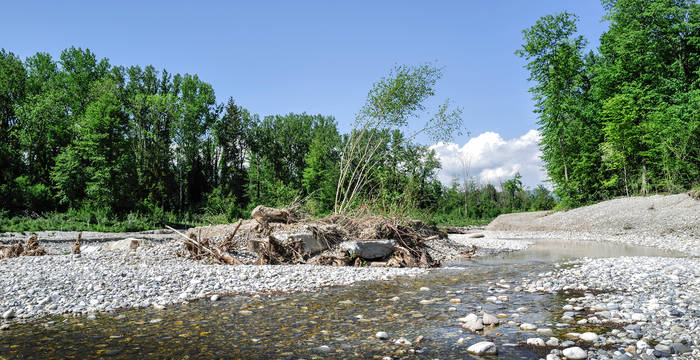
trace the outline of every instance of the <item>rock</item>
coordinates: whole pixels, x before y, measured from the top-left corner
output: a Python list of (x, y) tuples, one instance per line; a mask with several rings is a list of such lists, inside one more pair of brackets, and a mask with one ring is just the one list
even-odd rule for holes
[(497, 325), (501, 322), (500, 321), (496, 316), (486, 313), (484, 313), (482, 317), (483, 326), (484, 325)]
[(670, 358), (671, 356), (671, 354), (663, 351), (657, 350), (653, 350), (652, 355), (658, 358)]
[(411, 346), (412, 344), (409, 340), (403, 337), (400, 337), (394, 341), (394, 344), (404, 346)]
[(579, 335), (579, 339), (584, 340), (582, 341), (592, 342), (597, 340), (598, 339), (598, 335), (592, 332), (585, 332)]
[(472, 238), (484, 238), (485, 236), (486, 235), (479, 233), (475, 233), (477, 234), (473, 234), (468, 237)]
[(582, 349), (579, 347), (570, 347), (563, 350), (562, 353), (567, 359), (576, 360), (580, 360), (587, 359), (587, 352)]
[(494, 355), (498, 353), (498, 350), (496, 346), (493, 342), (483, 341), (472, 345), (467, 349), (468, 352), (477, 355)]
[(215, 294), (211, 296), (210, 300), (214, 302), (215, 301), (219, 300), (220, 296), (217, 294)]
[(525, 342), (529, 345), (542, 347), (545, 346), (545, 343), (543, 339), (539, 338), (528, 338)]
[(520, 325), (520, 329), (528, 331), (537, 329), (537, 326), (533, 324), (529, 323), (524, 323)]
[(330, 347), (326, 345), (324, 345), (314, 348), (315, 351), (323, 353), (328, 353), (332, 350), (331, 349)]
[(554, 354), (549, 354), (546, 356), (546, 360), (560, 360), (560, 357)]
[(671, 343), (670, 347), (674, 353), (679, 354), (687, 353), (688, 352), (692, 351), (692, 349), (688, 346), (684, 344), (680, 343)]
[(378, 331), (375, 335), (376, 338), (381, 340), (385, 340), (389, 339), (389, 337), (388, 333), (381, 331), (379, 333)]
[(9, 309), (3, 313), (2, 316), (3, 319), (10, 319), (15, 317), (16, 315), (14, 309)]
[(274, 238), (283, 244), (293, 242), (291, 241), (300, 240), (304, 246), (304, 250), (310, 254), (316, 254), (327, 249), (329, 244), (321, 239), (318, 239), (314, 236), (312, 231), (306, 226), (300, 226), (295, 233), (277, 233), (273, 234)]
[(461, 299), (457, 298), (454, 298), (449, 300), (450, 303), (454, 303), (458, 304), (462, 302)]
[(118, 250), (134, 250), (143, 245), (143, 240), (138, 239), (134, 238), (128, 238), (122, 240), (114, 241), (103, 244), (102, 249), (111, 251)]
[(361, 257), (359, 258), (370, 260), (385, 258), (393, 252), (395, 244), (395, 240), (367, 240), (365, 241), (347, 241), (340, 244), (340, 249), (349, 253), (347, 255)]
[(554, 337), (550, 337), (546, 342), (545, 344), (548, 346), (554, 347), (558, 347), (559, 345), (559, 339)]
[(1, 325), (0, 326), (0, 331), (7, 330), (11, 329), (9, 324), (3, 324)]
[(639, 350), (643, 350), (649, 348), (649, 346), (644, 340), (640, 340), (636, 342), (636, 348)]
[(552, 335), (553, 333), (553, 331), (549, 328), (538, 328), (536, 331), (537, 334), (546, 335)]
[(421, 287), (420, 286), (419, 291), (430, 291), (430, 288), (428, 287)]
[(484, 329), (483, 319), (475, 319), (477, 320), (465, 322), (462, 326), (462, 327), (471, 331), (479, 331)]
[(528, 310), (528, 308), (526, 307), (520, 307), (515, 310), (518, 312), (527, 312)]

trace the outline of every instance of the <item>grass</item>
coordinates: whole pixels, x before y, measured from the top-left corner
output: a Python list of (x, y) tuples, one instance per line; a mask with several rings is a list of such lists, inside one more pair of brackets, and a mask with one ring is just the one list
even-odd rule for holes
[(159, 216), (153, 216), (137, 213), (131, 213), (119, 218), (111, 217), (100, 211), (94, 212), (86, 210), (71, 210), (62, 213), (58, 212), (47, 213), (37, 217), (21, 216), (10, 216), (9, 213), (0, 211), (0, 235), (4, 232), (62, 231), (85, 231), (108, 232), (126, 232), (162, 229), (166, 224), (177, 227), (185, 227), (231, 223), (225, 215), (215, 215), (185, 214), (180, 216), (170, 213), (166, 213)]

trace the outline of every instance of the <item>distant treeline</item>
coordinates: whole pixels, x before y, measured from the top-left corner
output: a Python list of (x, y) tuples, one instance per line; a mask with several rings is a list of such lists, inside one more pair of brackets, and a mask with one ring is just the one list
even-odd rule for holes
[[(0, 206), (5, 216), (68, 211), (82, 217), (87, 210), (86, 223), (145, 216), (154, 222), (192, 220), (196, 214), (205, 214), (224, 222), (246, 216), (255, 205), (282, 206), (299, 200), (311, 214), (320, 215), (332, 212), (337, 201), (340, 158), (350, 136), (339, 133), (335, 119), (331, 116), (292, 114), (260, 117), (250, 113), (231, 99), (220, 105), (211, 86), (194, 75), (173, 74), (150, 66), (113, 66), (90, 51), (72, 47), (63, 51), (58, 60), (42, 52), (22, 60), (12, 53), (2, 50), (0, 56)], [(518, 177), (510, 180), (503, 193), (491, 185), (481, 186), (443, 186), (435, 177), (440, 164), (431, 150), (407, 139), (399, 129), (381, 128), (376, 138), (377, 149), (356, 206), (369, 206), (378, 211), (400, 211), (433, 216), (444, 222), (464, 222), (467, 217), (481, 219), (512, 211), (551, 208), (555, 202), (543, 186), (533, 191), (525, 191)], [(436, 68), (403, 68), (400, 76), (415, 74), (437, 80), (439, 74)], [(432, 88), (422, 88), (427, 97), (432, 94)], [(406, 114), (405, 108), (397, 108), (396, 113)], [(342, 184), (354, 187), (351, 179)]]
[(597, 51), (585, 52), (587, 41), (576, 33), (577, 17), (567, 12), (543, 17), (533, 26), (523, 31), (524, 43), (517, 53), (528, 61), (526, 67), (530, 72), (542, 140), (543, 159), (557, 195), (568, 205), (574, 206), (620, 196), (661, 192), (676, 192), (700, 185), (700, 5), (694, 0), (602, 0), (610, 27), (601, 37)]

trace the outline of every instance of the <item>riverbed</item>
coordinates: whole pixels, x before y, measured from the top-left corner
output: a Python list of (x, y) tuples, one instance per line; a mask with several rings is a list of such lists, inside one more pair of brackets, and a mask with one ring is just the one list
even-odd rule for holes
[[(534, 244), (525, 250), (472, 260), (457, 261), (422, 275), (404, 276), (385, 281), (367, 281), (340, 287), (326, 287), (313, 292), (225, 296), (217, 301), (206, 299), (158, 310), (151, 308), (126, 310), (75, 317), (53, 316), (33, 320), (27, 324), (16, 324), (0, 333), (0, 358), (190, 358), (386, 358), (467, 359), (473, 357), (467, 351), (468, 346), (483, 340), (497, 344), (500, 359), (535, 359), (543, 357), (549, 350), (525, 345), (526, 339), (538, 336), (543, 338), (558, 337), (563, 343), (567, 332), (591, 331), (604, 335), (613, 329), (603, 325), (571, 323), (562, 328), (561, 315), (570, 298), (582, 295), (586, 292), (560, 291), (555, 293), (523, 291), (523, 282), (567, 266), (564, 261), (583, 257), (651, 256), (680, 257), (684, 254), (651, 248), (609, 243), (533, 239)], [(458, 319), (470, 313), (480, 314), (485, 312), (499, 316), (502, 324), (476, 332), (463, 329)], [(542, 329), (553, 329), (552, 334), (546, 336), (520, 329), (524, 322)], [(377, 332), (387, 332), (388, 339), (377, 339)]]

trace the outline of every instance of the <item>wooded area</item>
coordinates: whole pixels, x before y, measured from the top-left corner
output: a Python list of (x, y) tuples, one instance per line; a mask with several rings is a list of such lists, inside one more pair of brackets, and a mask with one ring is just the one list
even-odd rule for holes
[(516, 53), (528, 61), (526, 67), (530, 72), (542, 140), (543, 159), (556, 193), (567, 206), (575, 206), (620, 196), (661, 192), (678, 192), (700, 184), (700, 7), (695, 0), (603, 0), (609, 28), (601, 37), (597, 51), (586, 51), (587, 41), (576, 32), (577, 17), (567, 12), (543, 17), (533, 26), (523, 31), (524, 45)]
[[(174, 74), (148, 66), (115, 66), (86, 49), (71, 47), (55, 59), (45, 52), (23, 59), (4, 49), (0, 52), (0, 219), (3, 228), (23, 229), (21, 215), (50, 220), (63, 212), (87, 225), (128, 222), (130, 229), (159, 226), (169, 222), (204, 223), (224, 222), (247, 216), (256, 205), (279, 207), (298, 202), (312, 215), (347, 212), (362, 207), (384, 214), (400, 213), (434, 222), (458, 225), (491, 218), (505, 212), (554, 208), (555, 200), (545, 186), (525, 190), (518, 174), (497, 186), (475, 183), (468, 175), (467, 160), (463, 177), (446, 186), (435, 178), (441, 164), (429, 148), (413, 140), (422, 132), (434, 140), (444, 140), (462, 129), (462, 109), (445, 100), (421, 129), (409, 129), (408, 124), (423, 116), (443, 70), (432, 63), (416, 66), (397, 66), (370, 88), (365, 105), (360, 108), (352, 131), (342, 135), (333, 116), (301, 114), (260, 116), (249, 112), (231, 98), (218, 104), (213, 87), (195, 75)], [(586, 51), (587, 41), (576, 33), (577, 16), (568, 13), (546, 16), (523, 32), (524, 44), (516, 53), (527, 61), (542, 138), (543, 161), (562, 207), (577, 206), (618, 196), (659, 192), (678, 192), (700, 184), (700, 28), (698, 4), (694, 1), (654, 0), (604, 1), (610, 27), (602, 36), (598, 51)]]
[[(494, 186), (470, 184), (468, 195), (459, 186), (445, 187), (435, 177), (440, 164), (428, 147), (413, 142), (416, 133), (425, 132), (447, 137), (461, 126), (461, 109), (452, 109), (447, 100), (421, 130), (405, 135), (407, 122), (425, 109), (425, 101), (432, 95), (443, 70), (430, 63), (414, 67), (398, 66), (371, 89), (351, 134), (340, 134), (333, 116), (297, 114), (258, 117), (230, 99), (224, 104), (218, 104), (212, 87), (194, 75), (173, 74), (150, 66), (113, 66), (86, 49), (72, 48), (64, 50), (58, 60), (43, 52), (22, 60), (9, 51), (0, 51), (0, 162), (1, 174), (0, 202), (4, 218), (22, 214), (39, 217), (68, 211), (69, 218), (82, 218), (82, 227), (99, 224), (98, 229), (110, 229), (109, 224), (125, 220), (130, 230), (173, 222), (225, 222), (247, 216), (255, 205), (281, 206), (300, 201), (307, 212), (316, 215), (347, 211), (362, 205), (380, 213), (402, 212), (421, 217), (440, 215), (436, 221), (460, 222), (489, 218), (508, 211), (553, 206), (553, 200), (545, 188), (528, 193), (516, 177), (509, 191), (501, 193)], [(3, 228), (23, 229), (20, 218), (4, 223)], [(464, 206), (465, 197), (472, 199), (468, 208)]]

